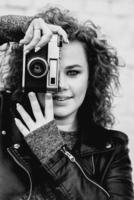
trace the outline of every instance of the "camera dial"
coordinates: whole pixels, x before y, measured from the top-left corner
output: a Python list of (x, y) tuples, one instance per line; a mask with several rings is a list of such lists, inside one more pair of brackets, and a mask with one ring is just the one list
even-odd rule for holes
[(48, 71), (48, 64), (45, 59), (44, 59), (40, 57), (35, 57), (33, 58), (28, 62), (27, 69), (31, 77), (32, 76), (33, 78), (37, 78), (38, 79), (44, 77)]

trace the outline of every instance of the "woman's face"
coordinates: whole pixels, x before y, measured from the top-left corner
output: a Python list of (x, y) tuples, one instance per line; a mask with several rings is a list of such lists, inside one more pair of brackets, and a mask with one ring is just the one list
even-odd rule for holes
[[(55, 117), (60, 118), (68, 118), (74, 120), (79, 109), (85, 97), (88, 85), (89, 72), (88, 68), (88, 64), (84, 48), (82, 43), (78, 41), (73, 41), (68, 44), (64, 44), (61, 51), (60, 71), (59, 72), (59, 91), (55, 94), (53, 96), (54, 113)], [(43, 107), (44, 107), (44, 94), (39, 92), (38, 97), (40, 102)]]

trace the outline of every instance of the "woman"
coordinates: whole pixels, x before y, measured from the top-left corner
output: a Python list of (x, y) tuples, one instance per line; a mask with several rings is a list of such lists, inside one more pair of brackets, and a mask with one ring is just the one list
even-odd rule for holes
[[(19, 41), (23, 36), (27, 29), (24, 39), (20, 41), (20, 45), (13, 46), (9, 61), (10, 69), (6, 78), (6, 88), (11, 89), (11, 93), (4, 92), (1, 96), (1, 128), (2, 132), (1, 137), (0, 195), (1, 199), (11, 199), (15, 200), (28, 199), (67, 199), (74, 200), (78, 199), (85, 200), (89, 199), (93, 200), (98, 199), (128, 200), (133, 199), (133, 186), (131, 176), (131, 164), (128, 153), (128, 139), (126, 134), (113, 130), (107, 128), (115, 122), (111, 112), (112, 96), (113, 95), (112, 86), (113, 82), (118, 88), (118, 73), (119, 61), (114, 49), (110, 47), (105, 39), (101, 38), (97, 28), (91, 21), (85, 24), (81, 24), (66, 11), (62, 11), (57, 8), (51, 8), (37, 15), (37, 19), (21, 17), (12, 17), (10, 25), (12, 34), (8, 35), (8, 33), (1, 37), (3, 42), (8, 41)], [(26, 45), (24, 50), (28, 53), (34, 47), (36, 52), (49, 42), (53, 33), (57, 33), (62, 36), (64, 42), (61, 50), (59, 76), (59, 88), (57, 93), (52, 94), (48, 92), (43, 93), (31, 91), (27, 93), (21, 93), (22, 59), (23, 50), (21, 45)], [(6, 17), (1, 19), (1, 25), (3, 22)], [(14, 39), (13, 32), (18, 36)]]

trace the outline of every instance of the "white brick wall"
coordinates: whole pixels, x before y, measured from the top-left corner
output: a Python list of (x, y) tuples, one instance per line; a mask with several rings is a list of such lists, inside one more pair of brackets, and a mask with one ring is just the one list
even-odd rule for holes
[(39, 9), (46, 5), (48, 3), (60, 4), (67, 8), (72, 9), (79, 17), (82, 20), (90, 17), (95, 22), (100, 25), (111, 41), (118, 50), (120, 54), (124, 59), (126, 63), (126, 68), (121, 70), (121, 88), (120, 92), (119, 97), (115, 99), (115, 104), (116, 106), (114, 110), (115, 115), (117, 118), (117, 122), (114, 128), (118, 128), (118, 129), (127, 133), (130, 139), (130, 154), (132, 161), (133, 166), (134, 164), (134, 103), (133, 105), (134, 98), (134, 61), (133, 57), (134, 51), (134, 11), (134, 0), (72, 0), (28, 0), (0, 0), (0, 15), (7, 14), (24, 14), (28, 15), (33, 14)]

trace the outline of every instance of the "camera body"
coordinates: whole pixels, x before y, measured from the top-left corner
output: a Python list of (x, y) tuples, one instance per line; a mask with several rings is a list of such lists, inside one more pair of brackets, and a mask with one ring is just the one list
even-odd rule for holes
[(37, 52), (33, 50), (27, 53), (23, 51), (23, 60), (22, 79), (22, 91), (25, 92), (33, 91), (36, 92), (43, 92), (43, 93), (47, 91), (52, 92), (56, 92), (58, 89), (58, 84), (59, 66), (60, 54), (60, 50), (62, 46), (62, 37), (57, 34), (53, 34), (53, 35), (51, 39), (48, 44), (43, 47)]

